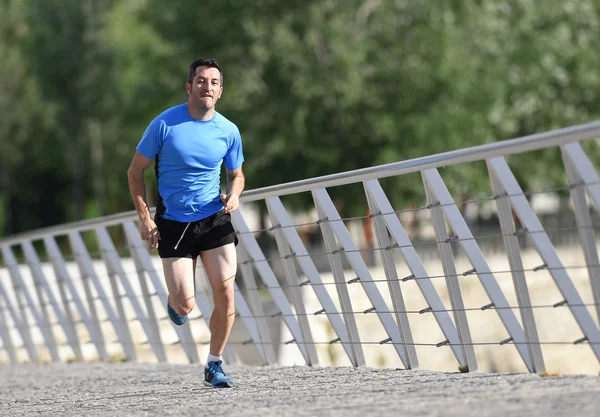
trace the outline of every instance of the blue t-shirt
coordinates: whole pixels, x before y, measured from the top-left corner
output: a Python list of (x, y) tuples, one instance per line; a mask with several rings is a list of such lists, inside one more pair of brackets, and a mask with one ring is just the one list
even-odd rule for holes
[(188, 222), (200, 220), (220, 211), (224, 206), (220, 198), (220, 179), (221, 167), (223, 160), (228, 170), (238, 169), (244, 161), (240, 133), (236, 125), (215, 111), (213, 118), (207, 121), (196, 120), (189, 113), (186, 103), (167, 109), (150, 123), (136, 148), (138, 152), (150, 159), (156, 158), (156, 172), (159, 192), (165, 208), (163, 218), (183, 222)]

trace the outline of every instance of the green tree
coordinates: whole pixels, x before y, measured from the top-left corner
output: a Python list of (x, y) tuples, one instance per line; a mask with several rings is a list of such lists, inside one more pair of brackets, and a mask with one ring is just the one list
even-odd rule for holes
[[(82, 1), (0, 0), (0, 144), (0, 225), (8, 233), (132, 208), (125, 172), (145, 127), (163, 109), (186, 100), (184, 86), (189, 62), (200, 56), (217, 57), (224, 68), (225, 92), (218, 109), (240, 127), (245, 145), (247, 188), (255, 188), (434, 154), (572, 125), (598, 118), (600, 78), (597, 74), (600, 56), (594, 41), (600, 38), (599, 0), (545, 1), (524, 0), (408, 1), (377, 0), (275, 1), (201, 3), (183, 0), (174, 5), (156, 0), (86, 0)], [(507, 157), (524, 188), (541, 188), (564, 181), (557, 149)], [(457, 199), (491, 194), (483, 162), (440, 170)], [(397, 208), (422, 204), (425, 198), (418, 174), (382, 181)], [(346, 215), (364, 215), (365, 203), (359, 186), (330, 189)], [(285, 201), (300, 210), (311, 203), (309, 193)], [(586, 144), (595, 163), (600, 163), (597, 145)], [(156, 185), (148, 171), (148, 184), (156, 194)]]

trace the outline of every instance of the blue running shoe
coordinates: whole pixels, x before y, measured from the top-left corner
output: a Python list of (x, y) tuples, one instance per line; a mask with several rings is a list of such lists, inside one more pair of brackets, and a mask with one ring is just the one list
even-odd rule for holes
[(180, 326), (184, 324), (187, 319), (187, 314), (186, 316), (182, 316), (177, 313), (170, 305), (168, 302), (168, 313), (171, 320), (176, 324)]
[(204, 385), (209, 387), (220, 388), (229, 388), (233, 387), (233, 383), (231, 378), (227, 377), (222, 368), (222, 361), (212, 362), (211, 360), (206, 366), (204, 372)]

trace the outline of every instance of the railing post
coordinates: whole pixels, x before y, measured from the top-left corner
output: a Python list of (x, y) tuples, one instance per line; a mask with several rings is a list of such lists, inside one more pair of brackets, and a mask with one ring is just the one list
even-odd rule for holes
[(595, 232), (587, 203), (586, 194), (587, 189), (591, 201), (598, 211), (600, 208), (600, 177), (579, 143), (574, 142), (561, 147), (563, 161), (570, 189), (570, 194), (574, 207), (576, 220), (589, 276), (597, 317), (600, 324), (600, 263), (598, 255)]
[(149, 321), (146, 314), (129, 281), (129, 280), (122, 267), (121, 262), (113, 243), (106, 229), (101, 227), (95, 229), (99, 245), (101, 247), (102, 255), (108, 270), (117, 307), (122, 325), (126, 325), (127, 320), (117, 283), (114, 277), (118, 276), (128, 298), (145, 333), (149, 343), (159, 362), (166, 362), (166, 355), (162, 341), (159, 333), (155, 332), (153, 328), (149, 325)]
[(374, 208), (380, 212), (387, 228), (398, 245), (398, 249), (402, 254), (411, 273), (409, 277), (404, 277), (401, 281), (408, 281), (414, 279), (443, 334), (449, 342), (450, 347), (460, 366), (466, 370), (467, 366), (461, 343), (458, 336), (457, 330), (444, 305), (413, 245), (381, 186), (377, 180), (367, 180), (364, 184), (368, 190)]
[(21, 322), (5, 290), (0, 276), (0, 319), (1, 331), (4, 345), (12, 362), (16, 364), (18, 360), (16, 350), (12, 341), (5, 314), (1, 304), (3, 299), (9, 314), (13, 317), (13, 321), (18, 332), (23, 342), (23, 345), (32, 361), (37, 362), (38, 358), (35, 347), (27, 330), (27, 324)]
[(518, 303), (532, 366), (531, 371), (539, 373), (545, 371), (545, 366), (533, 311), (525, 276), (520, 251), (520, 247), (512, 215), (512, 209), (506, 193), (500, 184), (493, 171), (489, 169), (490, 180), (495, 197), (498, 215), (504, 242), (512, 275)]
[(256, 320), (260, 341), (258, 347), (260, 352), (262, 346), (262, 355), (266, 365), (274, 365), (278, 363), (275, 355), (273, 343), (264, 311), (261, 299), (258, 290), (252, 265), (249, 262), (249, 257), (242, 245), (238, 245), (237, 250), (239, 265), (241, 272), (248, 299), (249, 307)]
[[(348, 335), (348, 326), (355, 331), (356, 327), (353, 314), (347, 314), (345, 320), (351, 320), (346, 324), (338, 311), (324, 286), (322, 279), (299, 236), (297, 230), (293, 227), (292, 220), (278, 197), (267, 198), (267, 204), (274, 221), (280, 225), (281, 239), (288, 243), (295, 254), (297, 260), (307, 278), (306, 285), (310, 284), (316, 295), (332, 327), (339, 339), (352, 364), (356, 367), (364, 365), (364, 358), (360, 344), (352, 344)], [(342, 306), (350, 304), (347, 289), (347, 284), (344, 279), (342, 270), (335, 272), (334, 280), (338, 283), (336, 287), (341, 301), (343, 297)], [(336, 264), (332, 263), (333, 267), (337, 268)]]
[(597, 358), (600, 359), (600, 332), (593, 320), (563, 265), (554, 247), (537, 216), (532, 209), (514, 175), (503, 157), (490, 158), (488, 164), (501, 185), (508, 195), (515, 211), (521, 222), (526, 229), (544, 263), (544, 268), (547, 268), (586, 338)]
[[(62, 298), (65, 311), (70, 311), (69, 301), (64, 286), (66, 285), (79, 312), (81, 319), (85, 326), (88, 332), (92, 342), (95, 346), (100, 359), (104, 361), (108, 360), (108, 356), (97, 318), (91, 318), (87, 311), (69, 274), (63, 257), (54, 238), (50, 236), (44, 237), (44, 243), (51, 262), (53, 266)], [(69, 320), (73, 321), (72, 315), (68, 314)]]
[[(53, 361), (60, 361), (56, 340), (50, 326), (47, 313), (43, 314), (45, 310), (38, 310), (33, 298), (30, 294), (28, 289), (21, 275), (17, 261), (12, 251), (8, 245), (1, 248), (4, 260), (8, 268), (21, 318), (16, 313), (16, 311), (11, 309), (11, 314), (19, 330), (25, 345), (32, 360), (39, 361), (27, 321), (27, 312), (31, 312), (42, 334), (51, 357)], [(12, 306), (5, 292), (5, 299), (9, 307)], [(38, 287), (36, 287), (38, 298), (42, 297)], [(42, 304), (44, 299), (41, 299)]]
[[(41, 286), (44, 290), (49, 302), (52, 307), (60, 325), (75, 356), (79, 360), (83, 359), (80, 342), (75, 329), (72, 317), (69, 310), (63, 313), (45, 276), (42, 270), (39, 259), (31, 241), (25, 241), (22, 244), (26, 259), (32, 273), (33, 278), (37, 288), (39, 289), (38, 296), (44, 312), (48, 318), (45, 302), (42, 296)], [(60, 294), (64, 301), (65, 296), (64, 292)]]
[(97, 275), (90, 255), (79, 232), (72, 231), (68, 233), (70, 245), (75, 257), (79, 269), (90, 308), (90, 315), (97, 321), (98, 317), (89, 282), (91, 280), (97, 293), (97, 297), (101, 302), (104, 309), (118, 337), (119, 341), (128, 360), (133, 361), (137, 361), (137, 356), (128, 324), (125, 320), (125, 317), (116, 282), (113, 275), (110, 270), (108, 275), (115, 302), (119, 316), (115, 312), (103, 287)]
[[(306, 345), (307, 354), (310, 360), (309, 366), (318, 366), (319, 360), (307, 315), (304, 300), (302, 294), (302, 290), (299, 286), (299, 281), (294, 258), (296, 254), (291, 251), (282, 234), (280, 226), (276, 226), (274, 230), (276, 241), (283, 265), (285, 276), (287, 280), (289, 290), (295, 309), (296, 315), (302, 335)], [(273, 214), (272, 209), (267, 202), (270, 217), (272, 224), (277, 224), (276, 220)]]
[(348, 285), (346, 281), (341, 256), (337, 249), (336, 238), (327, 217), (319, 206), (316, 204), (319, 220), (319, 224), (333, 276), (342, 314), (344, 315), (344, 320), (348, 337), (348, 344), (352, 351), (352, 356), (356, 367), (366, 365), (365, 359), (358, 330), (352, 302), (349, 294)]
[[(430, 170), (422, 173), (423, 180), (427, 197), (427, 201), (430, 211), (434, 227), (438, 248), (441, 258), (448, 292), (459, 338), (459, 342), (466, 362), (466, 370), (471, 371), (477, 370), (478, 367), (475, 355), (469, 326), (457, 273), (452, 249), (441, 204), (438, 195), (431, 189), (440, 183), (431, 184), (429, 178), (431, 173), (439, 175), (436, 170)], [(446, 189), (440, 185), (437, 191), (443, 193)], [(450, 201), (445, 201), (446, 204)]]
[(236, 310), (239, 314), (252, 340), (252, 342), (255, 346), (264, 364), (268, 363), (265, 353), (265, 348), (261, 341), (259, 329), (257, 322), (244, 297), (237, 284), (234, 281), (234, 295)]
[(407, 343), (403, 338), (398, 326), (388, 308), (375, 283), (364, 261), (358, 252), (356, 246), (353, 241), (330, 197), (325, 189), (312, 190), (313, 197), (318, 208), (327, 219), (330, 226), (341, 243), (342, 247), (333, 252), (343, 252), (346, 256), (352, 267), (356, 273), (363, 288), (388, 336), (389, 341), (392, 343), (398, 355), (408, 370), (409, 364), (403, 346)]
[[(501, 320), (509, 334), (511, 339), (528, 370), (532, 372), (532, 366), (523, 329), (518, 321), (488, 264), (472, 234), (436, 168), (423, 171), (423, 175), (429, 188), (434, 203), (439, 203), (464, 251), (480, 281)], [(444, 234), (439, 236), (443, 238)]]
[(254, 264), (262, 279), (280, 310), (282, 317), (299, 349), (306, 363), (310, 365), (311, 359), (308, 354), (299, 324), (289, 302), (286, 297), (276, 277), (268, 263), (260, 247), (256, 241), (239, 210), (237, 210), (230, 215), (235, 229), (239, 232), (238, 236), (240, 242), (244, 247), (250, 257), (248, 261)]
[(368, 204), (373, 221), (375, 232), (384, 269), (396, 318), (402, 338), (406, 342), (403, 346), (407, 360), (407, 364), (410, 369), (418, 368), (419, 364), (415, 346), (405, 305), (396, 268), (394, 259), (391, 251), (398, 244), (392, 245), (386, 228), (380, 212), (369, 191), (369, 188), (365, 181), (363, 184)]
[[(0, 339), (2, 339), (4, 349), (6, 350), (9, 357), (10, 361), (14, 364), (18, 362), (16, 351), (12, 340), (10, 334), (4, 308), (2, 304), (2, 297), (0, 297)], [(0, 294), (5, 290), (0, 289)], [(0, 287), (2, 277), (0, 275)]]

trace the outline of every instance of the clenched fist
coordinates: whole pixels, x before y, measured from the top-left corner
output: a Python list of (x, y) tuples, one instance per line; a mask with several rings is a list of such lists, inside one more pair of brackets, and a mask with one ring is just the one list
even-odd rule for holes
[(239, 196), (234, 193), (230, 193), (232, 194), (224, 195), (226, 194), (221, 194), (221, 199), (223, 203), (225, 206), (225, 211), (226, 213), (230, 213), (238, 209), (239, 207)]
[(155, 223), (152, 219), (146, 219), (148, 220), (141, 221), (139, 229), (140, 231), (140, 235), (142, 240), (147, 240), (150, 249), (154, 249), (158, 247), (160, 236), (158, 229)]

